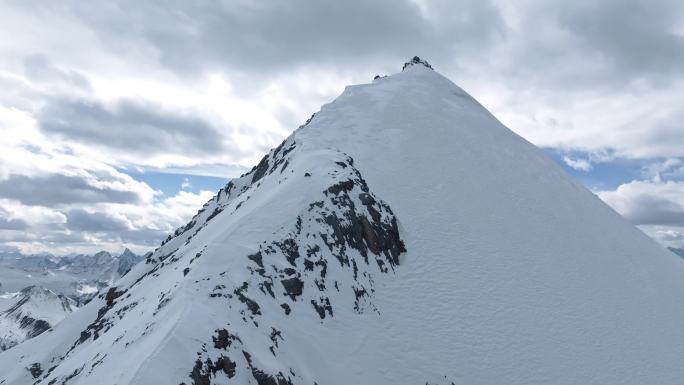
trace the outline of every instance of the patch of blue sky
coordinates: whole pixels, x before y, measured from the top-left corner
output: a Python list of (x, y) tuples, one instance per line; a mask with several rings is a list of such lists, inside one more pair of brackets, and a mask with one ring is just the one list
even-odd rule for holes
[(216, 192), (228, 183), (229, 179), (220, 177), (189, 174), (166, 173), (155, 171), (140, 171), (127, 169), (121, 171), (126, 173), (135, 179), (146, 183), (153, 189), (162, 191), (165, 196), (175, 196), (180, 190), (194, 193), (198, 193), (202, 190)]
[[(596, 191), (614, 190), (622, 184), (637, 180), (642, 180), (650, 177), (647, 172), (647, 167), (651, 164), (664, 161), (664, 159), (630, 159), (617, 157), (609, 160), (593, 161), (589, 153), (578, 151), (569, 151), (550, 148), (547, 148), (543, 151), (554, 160), (570, 174), (591, 190)], [(591, 166), (583, 169), (579, 167), (571, 167), (566, 161), (566, 157), (575, 161), (588, 161)]]

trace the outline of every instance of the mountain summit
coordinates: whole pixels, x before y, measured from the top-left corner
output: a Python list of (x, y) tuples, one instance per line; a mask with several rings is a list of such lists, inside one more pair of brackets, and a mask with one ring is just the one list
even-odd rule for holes
[(432, 69), (433, 69), (431, 65), (428, 62), (421, 59), (417, 56), (414, 56), (411, 60), (403, 64), (402, 71), (409, 67), (410, 67), (414, 65), (421, 65), (427, 68)]
[(0, 311), (0, 351), (10, 348), (23, 341), (41, 334), (59, 322), (70, 313), (76, 309), (76, 302), (67, 297), (42, 287), (34, 286), (29, 286), (17, 293), (12, 293), (12, 303), (8, 308)]
[(417, 59), (400, 73), (348, 88), (260, 161), (250, 172), (230, 182), (185, 225), (112, 287), (49, 331), (0, 355), (0, 384), (14, 384), (256, 384), (260, 385), (339, 384), (680, 384), (684, 375), (680, 359), (684, 354), (684, 267), (681, 260), (641, 233), (574, 180), (535, 147), (506, 128), (468, 94)]

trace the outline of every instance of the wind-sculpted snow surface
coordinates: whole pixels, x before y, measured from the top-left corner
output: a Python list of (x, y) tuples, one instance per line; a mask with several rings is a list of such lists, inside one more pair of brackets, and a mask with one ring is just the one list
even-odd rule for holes
[(52, 329), (0, 355), (0, 384), (126, 385), (131, 384), (256, 384), (260, 385), (339, 384), (680, 384), (684, 374), (678, 358), (684, 356), (684, 267), (681, 259), (659, 247), (572, 179), (534, 147), (505, 128), (465, 92), (432, 70), (425, 61), (414, 57), (399, 74), (374, 79), (373, 83), (349, 87), (333, 102), (325, 106), (248, 173), (230, 182), (185, 226), (177, 230), (156, 251), (108, 290)]

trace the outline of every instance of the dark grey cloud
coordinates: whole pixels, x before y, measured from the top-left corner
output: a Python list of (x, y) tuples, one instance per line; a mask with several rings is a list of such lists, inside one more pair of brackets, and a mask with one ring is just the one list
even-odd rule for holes
[(92, 213), (81, 209), (74, 209), (66, 212), (65, 214), (67, 219), (66, 223), (66, 227), (71, 230), (94, 232), (115, 232), (124, 231), (129, 229), (128, 224), (123, 220), (112, 216), (103, 212), (96, 212)]
[(0, 230), (23, 230), (28, 228), (29, 226), (24, 220), (18, 219), (0, 218)]
[(82, 235), (88, 234), (88, 239), (95, 240), (102, 243), (111, 243), (120, 244), (127, 243), (131, 244), (149, 246), (149, 247), (158, 246), (160, 242), (168, 236), (169, 232), (167, 231), (150, 228), (140, 228), (134, 229), (126, 227), (124, 229), (121, 223), (104, 216), (93, 216), (89, 218), (89, 223), (83, 223), (87, 229), (79, 230), (74, 231)]
[(101, 3), (72, 1), (67, 4), (35, 3), (19, 5), (44, 14), (64, 13), (90, 26), (104, 44), (122, 55), (136, 55), (145, 52), (155, 55), (162, 66), (181, 74), (220, 70), (253, 74), (292, 71), (293, 67), (331, 65), (338, 67), (368, 67), (368, 63), (381, 61), (399, 64), (415, 54), (428, 56), (434, 61), (446, 60), (454, 52), (482, 52), (506, 31), (497, 8), (489, 0), (432, 1), (433, 10), (426, 13), (412, 1), (381, 0), (375, 1), (354, 0), (341, 2), (329, 0), (312, 2), (303, 0), (259, 2), (227, 1), (171, 1), (120, 1)]
[(86, 179), (82, 177), (55, 174), (36, 176), (17, 175), (13, 174), (4, 179), (0, 180), (0, 197), (16, 200), (28, 205), (36, 205), (50, 207), (63, 204), (108, 202), (113, 203), (136, 203), (142, 200), (141, 196), (135, 191), (115, 189), (116, 188), (95, 186)]
[(508, 82), (520, 88), (542, 88), (552, 94), (568, 97), (557, 90), (585, 92), (595, 92), (601, 88), (614, 89), (623, 89), (634, 85), (661, 86), (684, 73), (684, 67), (680, 64), (684, 58), (684, 37), (681, 32), (684, 21), (684, 3), (678, 0), (601, 0), (579, 0), (575, 1), (532, 1), (514, 8), (520, 19), (517, 27), (509, 33), (510, 51), (496, 58), (497, 67), (506, 68)]
[(131, 229), (119, 232), (115, 235), (119, 242), (134, 243), (132, 244), (151, 246), (158, 246), (160, 242), (168, 236), (169, 232), (162, 230), (147, 228), (140, 229)]
[(684, 5), (681, 1), (606, 0), (602, 1), (567, 2), (567, 10), (559, 15), (558, 19), (561, 27), (571, 31), (575, 38), (580, 40), (590, 59), (606, 61), (609, 69), (617, 71), (621, 75), (630, 78), (667, 78), (670, 74), (684, 72), (684, 36), (681, 32)]
[[(63, 212), (67, 219), (65, 223), (53, 223), (27, 231), (7, 233), (2, 230), (25, 230), (31, 228), (27, 223), (21, 220), (8, 220), (0, 217), (0, 252), (6, 244), (1, 242), (29, 242), (34, 243), (39, 242), (56, 246), (77, 246), (81, 245), (90, 246), (96, 244), (134, 244), (140, 246), (154, 247), (167, 237), (169, 231), (150, 228), (131, 228), (124, 220), (117, 218), (106, 212), (91, 212), (80, 209), (74, 209)], [(7, 246), (13, 250), (17, 248)]]
[(115, 243), (132, 243), (138, 245), (143, 245), (152, 246), (156, 245), (168, 235), (168, 231), (159, 230), (150, 228), (140, 228), (136, 229), (130, 228), (126, 221), (111, 215), (105, 212), (90, 212), (80, 209), (73, 209), (65, 213), (67, 220), (65, 226), (68, 230), (77, 232), (88, 233), (90, 239), (98, 239), (102, 242)]
[(630, 205), (629, 211), (621, 213), (629, 220), (636, 225), (651, 225), (674, 226), (684, 227), (684, 207), (670, 200), (651, 195), (641, 195), (634, 198)]
[(120, 0), (106, 3), (75, 1), (57, 4), (49, 2), (21, 2), (16, 4), (42, 14), (66, 14), (71, 20), (88, 26), (105, 46), (122, 56), (141, 60), (145, 57), (178, 74), (193, 76), (214, 71), (229, 71), (234, 78), (243, 73), (250, 82), (257, 83), (276, 73), (287, 73), (296, 68), (328, 66), (356, 73), (374, 67), (387, 68), (388, 62), (400, 65), (403, 60), (414, 55), (424, 56), (438, 67), (456, 71), (463, 66), (482, 67), (484, 71), (508, 73), (510, 82), (546, 87), (571, 86), (575, 88), (594, 87), (598, 84), (614, 87), (642, 80), (656, 85), (683, 71), (684, 39), (682, 35), (683, 4), (680, 0), (528, 1), (506, 5), (490, 0), (439, 0), (416, 2), (407, 0), (293, 1), (244, 2), (240, 1), (145, 1)]
[(43, 231), (40, 229), (35, 229), (32, 231), (27, 231), (15, 232), (15, 234), (10, 234), (0, 231), (0, 241), (9, 242), (16, 242), (20, 243), (24, 242), (33, 243), (40, 243), (49, 244), (53, 246), (68, 244), (83, 244), (90, 241), (83, 232), (70, 232), (65, 230)]
[(70, 99), (54, 98), (38, 113), (39, 127), (47, 134), (87, 144), (111, 148), (133, 153), (154, 154), (178, 153), (187, 155), (198, 154), (206, 155), (226, 151), (225, 139), (219, 130), (199, 116), (164, 110), (161, 106), (140, 101), (127, 99), (121, 100), (112, 107), (106, 106), (97, 100)]

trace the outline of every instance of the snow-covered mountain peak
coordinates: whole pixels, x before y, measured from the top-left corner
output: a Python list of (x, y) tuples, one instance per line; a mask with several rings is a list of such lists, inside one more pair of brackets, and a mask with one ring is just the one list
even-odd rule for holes
[(39, 286), (33, 285), (25, 288), (20, 291), (21, 295), (31, 296), (33, 298), (48, 297), (57, 296), (57, 294), (50, 290), (46, 288)]
[(44, 332), (59, 322), (67, 315), (76, 309), (76, 303), (65, 296), (57, 294), (50, 290), (39, 286), (30, 286), (21, 290), (16, 297), (16, 301), (7, 309), (0, 313), (0, 350), (7, 349), (25, 340), (36, 336)]
[(126, 248), (119, 257), (118, 260), (117, 272), (119, 277), (123, 276), (128, 273), (132, 267), (143, 259), (143, 257), (137, 255), (127, 248)]
[(494, 384), (506, 379), (506, 384), (679, 384), (684, 373), (678, 357), (684, 356), (684, 307), (684, 267), (681, 260), (647, 238), (569, 176), (543, 153), (502, 125), (467, 93), (417, 60), (400, 73), (348, 88), (264, 157), (250, 172), (229, 182), (184, 226), (178, 229), (140, 264), (53, 330), (0, 355), (0, 383), (9, 384), (223, 384)]

